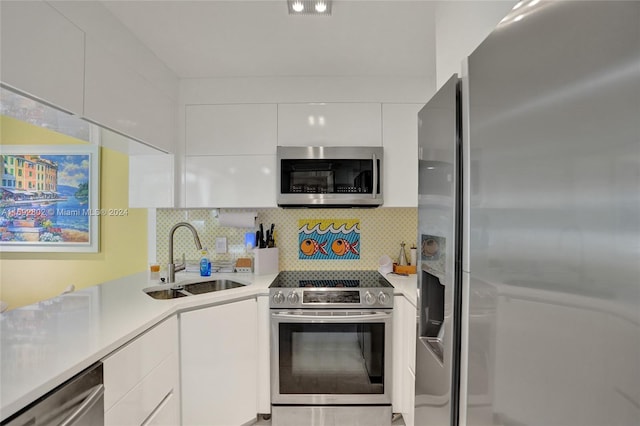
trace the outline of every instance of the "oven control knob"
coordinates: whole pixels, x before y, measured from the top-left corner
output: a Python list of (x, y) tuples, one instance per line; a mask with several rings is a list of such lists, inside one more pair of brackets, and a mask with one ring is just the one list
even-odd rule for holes
[(373, 305), (376, 303), (376, 299), (375, 295), (370, 292), (367, 291), (365, 294), (364, 299), (365, 304), (368, 305)]
[(380, 292), (378, 296), (378, 300), (380, 304), (385, 305), (386, 305), (389, 300), (389, 296), (387, 293), (381, 292)]
[(275, 304), (281, 304), (284, 302), (285, 298), (283, 293), (279, 291), (273, 295), (272, 299)]
[(297, 304), (299, 301), (299, 296), (296, 292), (292, 292), (288, 294), (287, 299), (290, 304)]

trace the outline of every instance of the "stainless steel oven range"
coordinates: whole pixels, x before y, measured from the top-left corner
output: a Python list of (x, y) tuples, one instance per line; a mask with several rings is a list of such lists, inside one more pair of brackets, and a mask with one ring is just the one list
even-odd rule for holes
[(391, 413), (392, 328), (393, 287), (378, 271), (282, 271), (270, 287), (271, 333), (271, 386), (272, 422), (273, 426), (304, 425), (391, 425)]

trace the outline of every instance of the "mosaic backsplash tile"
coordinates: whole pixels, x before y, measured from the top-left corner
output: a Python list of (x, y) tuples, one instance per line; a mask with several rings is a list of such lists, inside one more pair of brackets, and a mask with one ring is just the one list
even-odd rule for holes
[[(253, 211), (257, 212), (256, 225), (263, 224), (266, 231), (274, 223), (275, 244), (279, 249), (279, 270), (326, 270), (377, 269), (381, 255), (388, 255), (396, 262), (400, 249), (400, 243), (405, 242), (408, 257), (409, 248), (417, 245), (417, 208), (337, 209), (273, 209), (223, 209), (223, 212), (242, 212)], [(169, 233), (172, 226), (179, 222), (190, 222), (196, 229), (204, 247), (208, 248), (212, 262), (233, 261), (240, 257), (253, 257), (252, 251), (247, 251), (245, 244), (245, 233), (255, 233), (257, 228), (237, 228), (220, 226), (217, 217), (218, 210), (208, 209), (158, 209), (156, 220), (157, 241), (156, 248), (158, 262), (164, 267), (168, 262)], [(299, 224), (303, 221), (353, 221), (358, 220), (360, 236), (356, 249), (359, 254), (359, 259), (326, 259), (320, 260), (300, 259)], [(197, 263), (200, 254), (195, 247), (192, 234), (185, 228), (179, 228), (176, 232), (174, 242), (174, 259), (179, 260), (184, 252), (188, 263)], [(226, 237), (228, 252), (223, 254), (215, 253), (215, 237)], [(331, 247), (326, 247), (331, 253)]]

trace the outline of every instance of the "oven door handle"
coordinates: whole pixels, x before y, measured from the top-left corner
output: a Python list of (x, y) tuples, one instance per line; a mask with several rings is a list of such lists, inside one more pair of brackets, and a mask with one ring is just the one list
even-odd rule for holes
[(341, 323), (362, 322), (370, 322), (380, 320), (386, 320), (390, 319), (392, 312), (384, 312), (374, 311), (370, 313), (365, 312), (353, 315), (306, 315), (298, 313), (286, 312), (276, 312), (272, 313), (272, 318), (277, 319), (284, 319), (288, 322), (303, 322), (307, 323), (312, 322), (337, 322)]

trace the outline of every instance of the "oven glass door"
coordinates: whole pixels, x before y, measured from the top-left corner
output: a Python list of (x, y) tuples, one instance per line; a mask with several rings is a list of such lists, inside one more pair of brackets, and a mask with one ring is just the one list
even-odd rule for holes
[(327, 312), (317, 312), (316, 316), (298, 312), (294, 313), (273, 315), (274, 353), (273, 402), (288, 403), (338, 404), (381, 404), (390, 402), (390, 346), (391, 340), (390, 313), (359, 313), (333, 312), (330, 319), (318, 319), (326, 316)]

